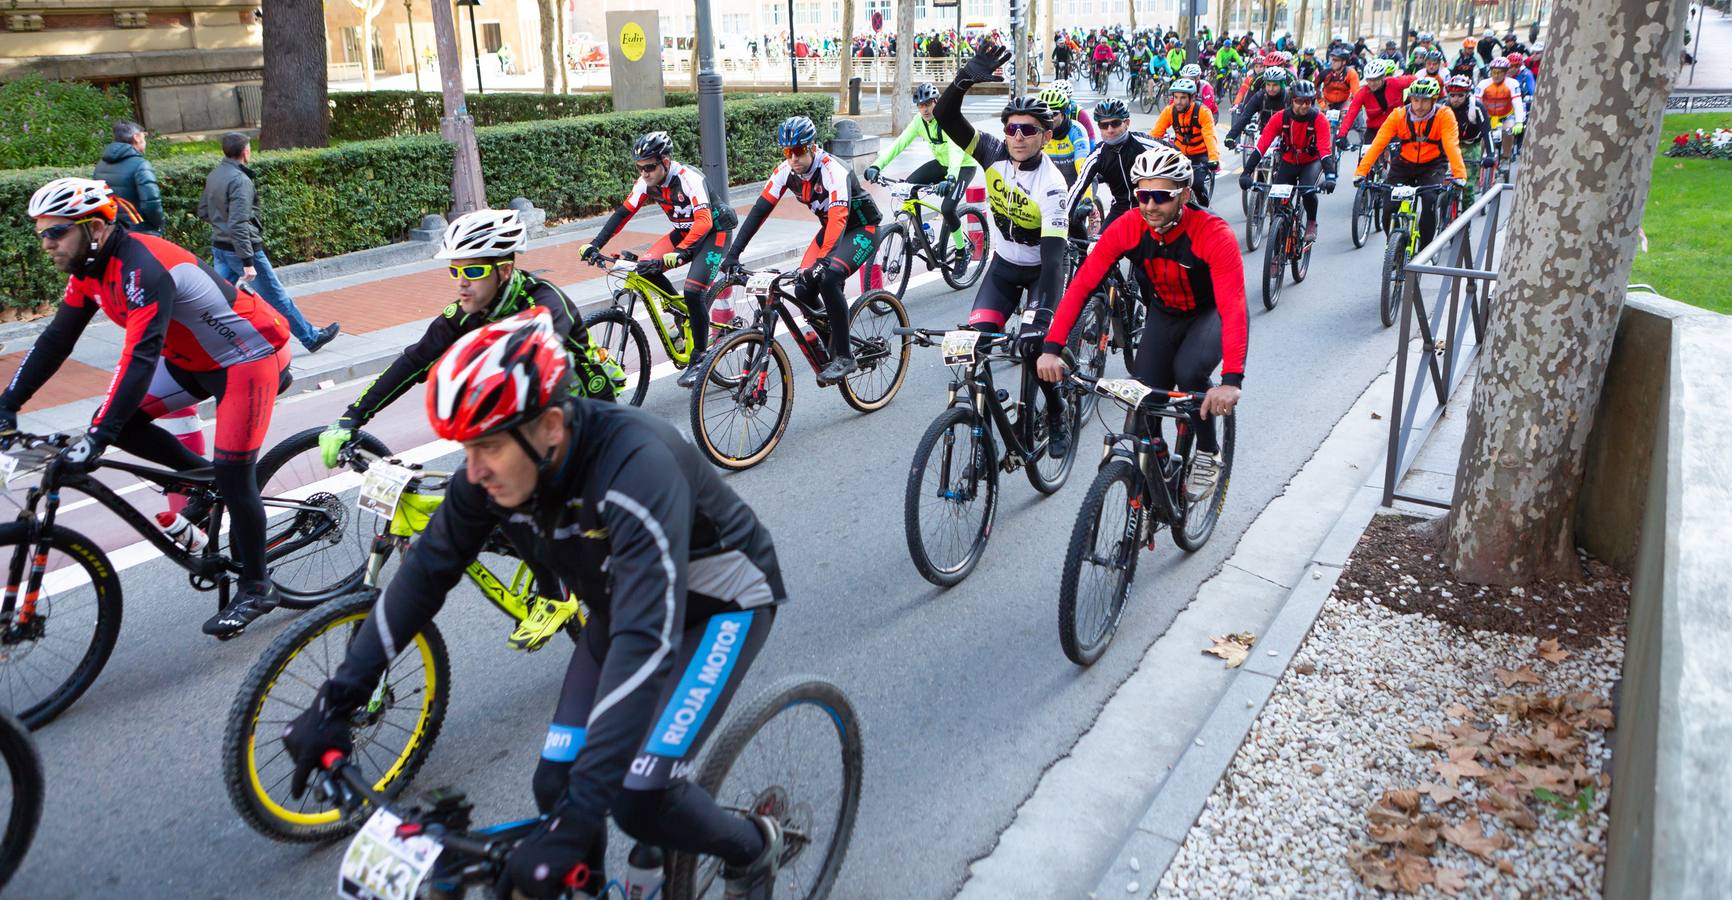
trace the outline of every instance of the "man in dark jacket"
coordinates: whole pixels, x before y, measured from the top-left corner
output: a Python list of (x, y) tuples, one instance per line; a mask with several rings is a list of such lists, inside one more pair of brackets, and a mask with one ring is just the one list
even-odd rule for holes
[(318, 330), (308, 323), (275, 274), (263, 247), (254, 173), (246, 164), (250, 161), (250, 140), (244, 133), (230, 132), (221, 138), (225, 159), (210, 172), (199, 206), (199, 217), (212, 226), (212, 255), (215, 269), (224, 278), (238, 286), (244, 284), (253, 292), (262, 297), (289, 322), (293, 335), (311, 352), (315, 352), (330, 342), (341, 329), (337, 322)]
[(134, 206), (144, 220), (142, 225), (132, 228), (133, 232), (161, 236), (164, 228), (164, 217), (160, 191), (154, 170), (143, 154), (146, 147), (145, 128), (134, 122), (123, 120), (115, 123), (113, 130), (114, 142), (108, 145), (94, 170), (93, 178), (107, 182), (114, 194)]

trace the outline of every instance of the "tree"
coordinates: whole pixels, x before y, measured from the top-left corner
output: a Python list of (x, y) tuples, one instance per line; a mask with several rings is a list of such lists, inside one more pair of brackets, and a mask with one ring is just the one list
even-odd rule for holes
[(839, 99), (837, 111), (845, 113), (849, 112), (847, 105), (849, 82), (852, 76), (853, 40), (855, 33), (854, 22), (855, 0), (841, 0), (841, 18), (842, 26), (838, 62)]
[(1650, 179), (1657, 137), (1682, 45), (1687, 0), (1582, 0), (1554, 7), (1544, 89), (1530, 114), (1506, 245), (1520, 250), (1503, 258), (1486, 346), (1473, 395), (1447, 530), (1445, 559), (1458, 579), (1482, 584), (1520, 584), (1539, 578), (1579, 578), (1573, 528), (1584, 453), (1622, 305)]
[(1295, 40), (1302, 49), (1306, 44), (1306, 36), (1309, 19), (1310, 0), (1301, 0), (1295, 28), (1296, 35)]
[[(1136, 30), (1136, 0), (1126, 0), (1127, 7), (1128, 29), (1133, 32)], [(1182, 11), (1185, 0), (1179, 0), (1180, 6)]]
[(1275, 16), (1280, 0), (1264, 0), (1264, 14), (1262, 42), (1267, 43), (1270, 39), (1275, 22)]
[(556, 66), (556, 49), (561, 37), (558, 32), (558, 25), (555, 12), (555, 0), (537, 0), (542, 64), (544, 76), (544, 94), (554, 94), (556, 87), (556, 81), (559, 70)]
[(568, 0), (556, 0), (558, 45), (556, 53), (560, 79), (559, 84), (560, 93), (570, 93), (570, 86), (569, 82), (570, 68), (567, 58), (570, 48), (567, 28), (566, 9)]
[(908, 125), (913, 111), (911, 106), (912, 82), (912, 57), (914, 52), (915, 20), (915, 0), (897, 0), (896, 9), (896, 62), (893, 88), (894, 100), (892, 107), (892, 131), (899, 135)]
[(324, 11), (322, 0), (273, 0), (263, 23), (264, 70), (259, 148), (266, 149), (326, 146), (328, 138), (327, 57)]
[(374, 90), (374, 77), (375, 73), (372, 53), (373, 39), (373, 22), (383, 9), (385, 0), (349, 0), (350, 4), (362, 13), (361, 40), (362, 67), (365, 87), (369, 91)]

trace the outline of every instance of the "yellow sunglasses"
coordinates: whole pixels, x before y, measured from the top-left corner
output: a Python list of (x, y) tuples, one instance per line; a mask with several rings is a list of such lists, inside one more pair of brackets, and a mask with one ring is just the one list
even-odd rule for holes
[(472, 264), (463, 266), (453, 265), (449, 266), (450, 275), (454, 280), (461, 279), (476, 281), (489, 277), (494, 271), (498, 264)]

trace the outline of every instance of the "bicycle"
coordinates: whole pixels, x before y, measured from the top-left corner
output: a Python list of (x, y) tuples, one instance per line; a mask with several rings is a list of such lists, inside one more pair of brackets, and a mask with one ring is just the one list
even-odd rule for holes
[[(1281, 143), (1278, 137), (1271, 142), (1268, 153), (1264, 154), (1253, 171), (1253, 183), (1251, 191), (1241, 191), (1241, 201), (1246, 215), (1244, 234), (1247, 252), (1255, 252), (1259, 247), (1267, 227), (1267, 189), (1272, 182), (1275, 163), (1280, 154)], [(1245, 146), (1255, 150), (1255, 143), (1252, 139)]]
[[(353, 445), (340, 455), (344, 467), (364, 477), (356, 508), (385, 519), (386, 529), (374, 537), (359, 589), (300, 618), (271, 643), (245, 677), (228, 714), (222, 748), (224, 783), (233, 806), (248, 825), (266, 837), (285, 842), (319, 841), (347, 832), (360, 823), (345, 819), (337, 809), (307, 806), (312, 794), (295, 801), (285, 789), (294, 768), (277, 743), (270, 753), (261, 752), (258, 740), (274, 741), (288, 722), (310, 705), (319, 686), (329, 679), (378, 599), (382, 571), (392, 555), (405, 553), (442, 503), (452, 473), (426, 470)], [(372, 767), (376, 790), (394, 793), (418, 772), (440, 731), (449, 696), (450, 663), (446, 646), (437, 628), (431, 624), (400, 651), (367, 705), (355, 713), (354, 736), (359, 755)], [(515, 623), (523, 622), (536, 595), (533, 573), (521, 560), (508, 581), (499, 577), (483, 558), (468, 564), (464, 573), (487, 600)], [(516, 559), (516, 550), (497, 532), (482, 552)], [(580, 607), (580, 615), (566, 625), (566, 633), (575, 641), (587, 616)]]
[[(91, 687), (112, 653), (122, 622), (123, 596), (118, 570), (97, 542), (55, 521), (63, 491), (79, 491), (110, 511), (172, 563), (187, 571), (194, 590), (218, 593), (218, 609), (226, 607), (242, 569), (229, 550), (222, 528), (224, 504), (210, 469), (179, 472), (103, 456), (87, 471), (67, 467), (57, 458), (72, 436), (14, 433), (0, 440), (0, 483), (17, 481), (25, 473), (41, 471), (40, 481), (29, 488), (16, 520), (0, 526), (0, 556), (10, 549), (7, 587), (0, 605), (0, 664), (9, 702), (16, 704), (17, 715), (34, 731), (63, 713)], [(265, 454), (256, 469), (267, 517), (265, 556), (283, 607), (303, 611), (348, 591), (362, 576), (362, 559), (336, 553), (349, 544), (361, 550), (360, 520), (348, 515), (333, 482), (298, 477), (292, 489), (279, 490), (278, 474), (295, 459), (316, 460), (320, 427), (292, 435)], [(129, 474), (161, 491), (185, 494), (193, 504), (206, 504), (209, 512), (189, 526), (208, 536), (198, 550), (190, 550), (94, 474), (102, 470)], [(383, 447), (370, 433), (356, 432), (358, 444)]]
[[(882, 272), (884, 286), (899, 298), (905, 295), (916, 257), (925, 261), (928, 271), (937, 268), (949, 286), (959, 290), (972, 286), (983, 273), (990, 251), (991, 231), (984, 211), (976, 204), (961, 205), (956, 209), (959, 231), (951, 232), (942, 223), (942, 206), (920, 196), (924, 192), (932, 190), (933, 186), (881, 178), (876, 182), (887, 187), (898, 206), (893, 222), (881, 228), (874, 260)], [(931, 224), (923, 219), (928, 212), (940, 218), (939, 233), (935, 238)], [(955, 238), (959, 233), (966, 243), (960, 247), (955, 246)], [(941, 254), (939, 249), (948, 243), (952, 249)]]
[(1380, 315), (1384, 327), (1392, 327), (1401, 305), (1406, 285), (1405, 264), (1423, 248), (1417, 205), (1425, 195), (1445, 194), (1446, 198), (1440, 201), (1438, 228), (1444, 228), (1443, 208), (1449, 205), (1448, 196), (1454, 195), (1454, 184), (1449, 182), (1423, 186), (1376, 184), (1368, 183), (1376, 193), (1387, 193), (1399, 205), (1390, 220), (1388, 237), (1380, 281)]
[[(592, 342), (626, 369), (630, 381), (622, 398), (632, 406), (641, 406), (651, 378), (651, 352), (645, 333), (635, 314), (639, 303), (643, 304), (669, 362), (680, 371), (692, 364), (692, 317), (682, 294), (667, 291), (637, 271), (638, 256), (630, 251), (615, 255), (597, 253), (589, 261), (592, 266), (605, 267), (613, 302), (611, 307), (597, 312), (584, 320)], [(737, 328), (734, 323), (717, 323), (712, 320), (709, 324), (712, 344), (719, 336)]]
[[(740, 283), (757, 306), (751, 323), (722, 338), (702, 362), (700, 388), (690, 394), (690, 423), (697, 446), (712, 463), (725, 469), (742, 470), (762, 463), (780, 442), (792, 413), (793, 377), (786, 351), (776, 339), (776, 324), (781, 321), (816, 374), (830, 361), (827, 318), (822, 299), (814, 296), (810, 307), (802, 305), (789, 285), (801, 272), (751, 271), (741, 267), (724, 275), (713, 292)], [(863, 413), (878, 411), (890, 403), (906, 378), (910, 353), (908, 340), (893, 341), (890, 331), (908, 324), (904, 303), (891, 291), (876, 288), (865, 293), (850, 306), (849, 338), (859, 369), (838, 385), (845, 403)], [(805, 320), (805, 328), (798, 327), (793, 316), (797, 310)]]
[(1305, 195), (1318, 193), (1322, 189), (1316, 185), (1256, 184), (1252, 190), (1268, 192), (1268, 239), (1261, 276), (1262, 300), (1266, 310), (1273, 310), (1278, 303), (1286, 272), (1290, 267), (1295, 283), (1302, 282), (1306, 276), (1314, 242), (1305, 236), (1309, 219), (1303, 204), (1295, 201)]
[[(1383, 183), (1387, 178), (1389, 153), (1385, 152), (1374, 164), (1365, 182), (1356, 190), (1352, 206), (1350, 229), (1354, 248), (1364, 247), (1372, 233), (1384, 230), (1386, 224), (1380, 209), (1381, 205), (1369, 185)], [(1359, 147), (1363, 154), (1363, 144)]]
[(1104, 94), (1106, 90), (1108, 68), (1107, 64), (1097, 60), (1090, 65), (1088, 78), (1092, 90), (1097, 94)]
[[(1076, 459), (1076, 434), (1081, 422), (1081, 403), (1071, 405), (1066, 414), (1073, 439), (1068, 454), (1056, 460), (1048, 455), (1049, 427), (1044, 395), (1037, 385), (1034, 367), (1014, 349), (1015, 335), (963, 329), (948, 331), (917, 328), (896, 329), (924, 347), (940, 346), (943, 362), (954, 370), (946, 409), (934, 419), (918, 442), (905, 487), (905, 535), (913, 564), (925, 579), (944, 588), (965, 580), (979, 562), (990, 536), (997, 506), (998, 476), (1022, 468), (1032, 487), (1048, 496), (1062, 488)], [(1011, 362), (1021, 372), (1020, 398), (1011, 403), (1009, 392), (995, 387), (991, 362)], [(1074, 365), (1076, 337), (1065, 353)], [(943, 531), (927, 535), (929, 526)]]
[[(1185, 488), (1196, 438), (1190, 423), (1206, 395), (1179, 391), (1157, 392), (1133, 379), (1100, 379), (1074, 371), (1070, 377), (1073, 392), (1089, 392), (1111, 400), (1126, 409), (1124, 430), (1105, 434), (1102, 461), (1077, 513), (1061, 574), (1059, 604), (1059, 633), (1062, 650), (1074, 664), (1087, 666), (1097, 661), (1116, 632), (1142, 546), (1153, 550), (1155, 534), (1163, 527), (1170, 528), (1174, 544), (1189, 554), (1205, 545), (1219, 520), (1230, 483), (1237, 415), (1221, 417), (1219, 477), (1211, 494), (1192, 501)], [(1159, 419), (1175, 419), (1178, 439), (1171, 453), (1159, 433)], [(1103, 523), (1102, 516), (1122, 509), (1123, 519)], [(1091, 567), (1085, 578), (1083, 564)]]
[[(697, 767), (692, 781), (732, 812), (772, 816), (782, 827), (785, 846), (777, 895), (821, 899), (835, 888), (857, 818), (863, 775), (864, 748), (856, 713), (842, 689), (822, 679), (796, 676), (782, 679), (728, 717)], [(460, 900), (471, 887), (491, 888), (500, 881), (510, 850), (542, 826), (544, 816), (473, 828), (473, 806), (461, 792), (445, 787), (426, 793), (423, 805), (404, 806), (372, 786), (367, 775), (337, 752), (327, 754), (315, 791), (353, 818), (372, 810), (342, 858), (339, 884), (352, 884), (369, 897), (433, 896)], [(645, 885), (612, 878), (604, 885), (590, 885), (600, 875), (580, 865), (576, 889), (606, 897), (682, 900), (704, 896), (718, 883), (722, 869), (718, 859), (673, 852), (662, 855), (662, 879)], [(836, 771), (813, 773), (809, 760), (836, 761)], [(637, 859), (646, 845), (635, 845), (627, 859)], [(803, 890), (785, 895), (780, 886), (803, 886)], [(785, 758), (799, 746), (799, 760)]]
[(42, 815), (45, 793), (45, 779), (41, 759), (26, 725), (10, 713), (0, 709), (0, 759), (4, 764), (8, 779), (0, 796), (4, 796), (4, 832), (0, 836), (0, 890), (4, 888), (19, 868), (32, 843)]
[[(1074, 327), (1081, 332), (1075, 351), (1079, 364), (1085, 371), (1104, 371), (1105, 359), (1116, 350), (1122, 353), (1127, 371), (1132, 367), (1136, 348), (1140, 340), (1146, 312), (1134, 280), (1126, 278), (1117, 264), (1109, 267), (1104, 277), (1079, 314)], [(1089, 242), (1071, 238), (1067, 243), (1067, 287), (1089, 252)], [(1102, 357), (1098, 363), (1093, 360), (1096, 355)], [(1134, 210), (1126, 215), (1138, 214)]]

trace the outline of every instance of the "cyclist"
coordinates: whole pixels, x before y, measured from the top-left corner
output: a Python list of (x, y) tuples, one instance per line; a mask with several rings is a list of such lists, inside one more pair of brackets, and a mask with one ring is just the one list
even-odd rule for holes
[(354, 713), (365, 706), (396, 652), (429, 624), (492, 532), (507, 521), (522, 522), (533, 535), (537, 555), (580, 591), (593, 613), (573, 652), (533, 782), (535, 801), (548, 823), (512, 850), (505, 863), (509, 887), (538, 898), (562, 894), (568, 874), (587, 861), (600, 872), (607, 813), (632, 837), (664, 848), (718, 856), (726, 863), (729, 895), (766, 897), (783, 848), (781, 827), (772, 817), (726, 813), (701, 788), (673, 775), (693, 759), (763, 645), (785, 594), (771, 537), (752, 511), (669, 424), (635, 408), (571, 398), (569, 357), (546, 308), (535, 308), (463, 336), (435, 365), (429, 377), (427, 417), (438, 436), (463, 443), (467, 457), (426, 529), (408, 553), (336, 672), (282, 734), (295, 768), (290, 790), (298, 797), (327, 752), (353, 753)]
[(849, 339), (849, 322), (845, 286), (847, 277), (872, 257), (880, 212), (849, 166), (817, 145), (817, 126), (808, 116), (793, 116), (778, 127), (778, 141), (786, 158), (774, 171), (725, 252), (722, 271), (735, 269), (745, 248), (784, 194), (794, 193), (819, 219), (822, 226), (801, 258), (802, 275), (795, 282), (794, 296), (804, 309), (815, 309), (814, 295), (822, 298), (833, 357), (817, 377), (821, 384), (837, 383), (858, 369)]
[[(1450, 78), (1446, 86), (1446, 101), (1457, 122), (1459, 143), (1464, 166), (1470, 166), (1476, 162), (1482, 168), (1492, 168), (1498, 164), (1490, 138), (1491, 131), (1490, 117), (1483, 103), (1472, 95), (1474, 85), (1470, 76), (1456, 75)], [(1477, 193), (1477, 180), (1470, 179), (1463, 187), (1462, 207), (1470, 206), (1475, 200)]]
[[(1251, 190), (1255, 169), (1275, 138), (1280, 137), (1280, 157), (1275, 166), (1271, 183), (1316, 186), (1321, 180), (1324, 193), (1332, 193), (1337, 179), (1337, 160), (1331, 151), (1330, 130), (1326, 117), (1315, 108), (1317, 90), (1315, 84), (1301, 80), (1289, 91), (1289, 108), (1275, 114), (1259, 133), (1257, 147), (1247, 159), (1240, 176), (1241, 190)], [(1307, 220), (1305, 239), (1315, 241), (1318, 229), (1317, 212), (1318, 199), (1315, 193), (1304, 193), (1301, 198)]]
[[(1519, 83), (1507, 78), (1510, 66), (1508, 59), (1499, 56), (1491, 61), (1487, 78), (1479, 83), (1475, 90), (1476, 97), (1484, 103), (1491, 118), (1491, 128), (1503, 130), (1505, 141), (1513, 134), (1518, 141), (1525, 125), (1525, 108)], [(1517, 146), (1512, 144), (1512, 159)]]
[(1102, 35), (1095, 44), (1091, 56), (1091, 76), (1098, 78), (1104, 78), (1103, 73), (1116, 57), (1115, 53), (1106, 38)]
[(1445, 57), (1443, 51), (1434, 49), (1427, 52), (1420, 71), (1415, 74), (1420, 79), (1427, 79), (1436, 81), (1441, 93), (1447, 74), (1443, 68)]
[(1203, 75), (1202, 66), (1192, 63), (1184, 66), (1180, 71), (1180, 79), (1190, 79), (1197, 88), (1196, 100), (1206, 107), (1213, 117), (1219, 117), (1219, 112), (1213, 87)]
[(1292, 80), (1290, 73), (1284, 68), (1272, 64), (1264, 71), (1261, 90), (1241, 106), (1225, 139), (1225, 146), (1230, 150), (1237, 148), (1237, 139), (1255, 115), (1260, 130), (1265, 130), (1271, 117), (1286, 107), (1287, 87)]
[(1218, 76), (1234, 72), (1244, 67), (1244, 60), (1232, 43), (1223, 38), (1214, 56), (1214, 69)]
[(1152, 74), (1151, 63), (1153, 52), (1145, 40), (1137, 39), (1132, 42), (1126, 56), (1127, 67), (1130, 74), (1128, 90), (1129, 96), (1134, 97), (1138, 94), (1144, 80)]
[[(1067, 183), (1056, 164), (1041, 151), (1053, 128), (1052, 108), (1038, 97), (1013, 98), (1000, 112), (1006, 135), (1001, 139), (976, 131), (961, 110), (963, 98), (973, 85), (998, 79), (992, 74), (1010, 58), (1010, 52), (989, 39), (960, 71), (940, 99), (936, 113), (943, 128), (984, 167), (993, 220), (1003, 240), (993, 241), (991, 259), (970, 314), (969, 325), (984, 331), (1001, 331), (1024, 294), (1035, 319), (1024, 322), (1019, 333), (1023, 350), (1032, 361), (1058, 302), (1063, 283), (1068, 229)], [(1068, 454), (1070, 437), (1062, 395), (1050, 385), (1042, 385), (1049, 426), (1049, 455), (1059, 459)]]
[(1210, 206), (1214, 173), (1219, 171), (1219, 149), (1216, 143), (1215, 122), (1208, 109), (1195, 102), (1193, 95), (1198, 86), (1190, 79), (1178, 79), (1170, 89), (1170, 104), (1163, 109), (1150, 133), (1157, 138), (1164, 138), (1170, 130), (1174, 135), (1174, 144), (1194, 165), (1192, 183), (1194, 200), (1200, 207)]
[(1183, 45), (1175, 38), (1169, 38), (1167, 42), (1166, 62), (1170, 71), (1178, 72), (1185, 66), (1187, 57)]
[(1328, 68), (1319, 73), (1316, 82), (1319, 89), (1319, 108), (1325, 111), (1344, 107), (1359, 89), (1359, 74), (1347, 63), (1351, 54), (1346, 48), (1337, 48), (1331, 51)]
[[(0, 397), (0, 433), (15, 431), (18, 412), (59, 369), (99, 308), (123, 331), (117, 369), (90, 425), (60, 452), (64, 464), (88, 470), (109, 445), (116, 445), (152, 463), (182, 472), (210, 466), (230, 518), (232, 552), (241, 569), (238, 590), (228, 605), (204, 623), (204, 633), (228, 640), (281, 602), (268, 576), (265, 554), (265, 513), (255, 478), (255, 465), (277, 395), (289, 384), (289, 327), (283, 317), (253, 293), (235, 287), (189, 251), (158, 236), (131, 232), (107, 183), (82, 177), (51, 180), (32, 195), (28, 207), (40, 243), (57, 269), (70, 275), (63, 300)], [(176, 437), (151, 420), (216, 397), (215, 451), (210, 462), (188, 450)], [(200, 522), (203, 512), (187, 512), (188, 521)]]
[(1316, 56), (1317, 52), (1315, 48), (1308, 47), (1303, 50), (1302, 55), (1297, 64), (1297, 76), (1301, 80), (1314, 82), (1323, 66)]
[(863, 174), (868, 182), (876, 181), (884, 168), (906, 149), (917, 136), (925, 139), (934, 158), (924, 163), (905, 178), (908, 183), (922, 185), (941, 185), (937, 193), (942, 197), (942, 227), (937, 247), (942, 247), (947, 234), (957, 257), (967, 257), (970, 247), (957, 217), (956, 209), (975, 173), (972, 161), (938, 126), (933, 112), (938, 98), (938, 89), (928, 82), (914, 88), (913, 99), (919, 114), (896, 141), (881, 152)]
[(1267, 69), (1268, 58), (1265, 54), (1251, 58), (1250, 66), (1241, 80), (1235, 93), (1232, 105), (1236, 109), (1242, 105), (1246, 97), (1253, 94), (1255, 90), (1259, 87), (1264, 73)]
[(1097, 181), (1105, 185), (1112, 198), (1110, 209), (1102, 223), (1103, 229), (1134, 206), (1129, 171), (1137, 156), (1155, 144), (1155, 139), (1134, 131), (1129, 127), (1130, 111), (1125, 101), (1115, 98), (1105, 98), (1097, 104), (1095, 111), (1097, 123), (1102, 131), (1103, 139), (1084, 160), (1080, 171), (1067, 196), (1067, 207), (1072, 211), (1082, 208), (1083, 197)]
[[(1240, 398), (1248, 339), (1248, 319), (1241, 256), (1233, 230), (1222, 218), (1188, 203), (1191, 163), (1178, 149), (1162, 146), (1144, 152), (1133, 167), (1139, 215), (1123, 217), (1104, 233), (1070, 282), (1036, 364), (1039, 377), (1048, 383), (1062, 380), (1065, 366), (1059, 355), (1086, 299), (1120, 258), (1127, 259), (1148, 308), (1132, 376), (1155, 390), (1208, 391), (1200, 413), (1204, 418), (1231, 413)], [(1186, 488), (1192, 500), (1205, 498), (1214, 488), (1219, 472), (1218, 439), (1211, 423), (1193, 420), (1198, 449)], [(1218, 364), (1223, 368), (1222, 385), (1210, 387), (1210, 375)]]
[(1054, 48), (1052, 52), (1052, 59), (1055, 77), (1065, 79), (1070, 76), (1073, 59), (1073, 51), (1070, 39), (1061, 32), (1054, 34)]
[(1506, 57), (1510, 65), (1509, 78), (1520, 85), (1524, 104), (1529, 104), (1533, 101), (1536, 84), (1533, 72), (1528, 69), (1526, 65), (1527, 57), (1517, 52), (1512, 52)]
[(1451, 63), (1449, 70), (1449, 75), (1463, 75), (1471, 77), (1477, 72), (1481, 62), (1479, 57), (1475, 52), (1476, 40), (1471, 37), (1464, 39), (1462, 48)]
[[(1379, 156), (1392, 140), (1401, 142), (1396, 157), (1390, 162), (1388, 184), (1417, 186), (1443, 183), (1447, 178), (1459, 185), (1465, 184), (1466, 174), (1459, 147), (1459, 132), (1455, 116), (1448, 106), (1437, 102), (1440, 91), (1431, 79), (1419, 79), (1410, 86), (1406, 105), (1391, 112), (1360, 159), (1355, 178), (1356, 188), (1364, 181)], [(1421, 197), (1420, 231), (1423, 244), (1429, 244), (1435, 232), (1438, 197)], [(1391, 198), (1386, 207), (1386, 214), (1393, 212), (1397, 203)]]
[(1430, 33), (1421, 33), (1415, 46), (1411, 48), (1409, 56), (1405, 66), (1407, 72), (1412, 75), (1423, 69), (1431, 54), (1435, 49), (1435, 37)]
[(1394, 75), (1395, 65), (1387, 60), (1375, 59), (1366, 64), (1364, 84), (1354, 95), (1352, 102), (1344, 113), (1337, 134), (1336, 146), (1339, 151), (1348, 148), (1347, 136), (1362, 109), (1365, 116), (1364, 132), (1375, 135), (1392, 110), (1400, 106), (1404, 90), (1415, 80), (1415, 76)]
[(1387, 40), (1382, 50), (1376, 57), (1393, 63), (1392, 71), (1401, 68), (1403, 61), (1403, 56), (1395, 40)]
[(710, 318), (706, 302), (729, 231), (737, 219), (731, 207), (712, 205), (703, 173), (671, 159), (672, 139), (666, 131), (653, 131), (638, 138), (630, 151), (640, 175), (629, 193), (602, 226), (593, 240), (578, 247), (580, 258), (592, 260), (649, 199), (660, 206), (672, 226), (637, 263), (637, 271), (669, 294), (675, 293), (664, 272), (691, 262), (682, 292), (691, 323), (691, 363), (677, 380), (681, 387), (691, 387), (699, 370), (697, 363), (706, 351)]
[(1056, 86), (1050, 86), (1038, 94), (1038, 99), (1049, 107), (1053, 113), (1052, 138), (1047, 144), (1044, 152), (1056, 165), (1068, 184), (1074, 184), (1080, 164), (1093, 149), (1092, 141), (1073, 117), (1076, 108), (1069, 92)]

